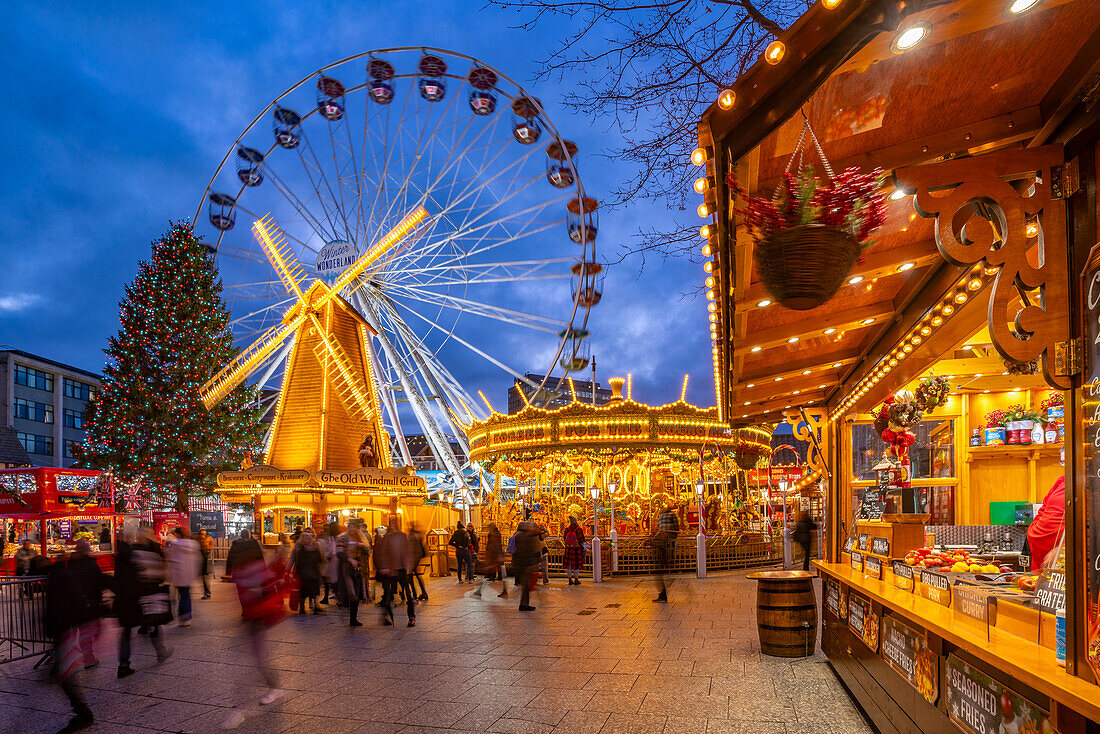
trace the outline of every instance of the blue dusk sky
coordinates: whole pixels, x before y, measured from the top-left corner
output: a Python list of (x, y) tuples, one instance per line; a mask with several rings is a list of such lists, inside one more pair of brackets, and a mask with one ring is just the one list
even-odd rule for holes
[[(536, 33), (516, 29), (517, 15), (483, 7), (480, 0), (458, 2), (218, 3), (17, 2), (9, 7), (0, 34), (7, 139), (0, 185), (5, 203), (0, 212), (0, 344), (99, 372), (107, 338), (118, 330), (117, 303), (153, 240), (174, 220), (191, 218), (219, 161), (252, 119), (294, 82), (325, 65), (362, 51), (401, 46), (434, 46), (464, 53), (502, 71), (539, 97), (557, 129), (580, 146), (579, 167), (586, 191), (598, 199), (632, 172), (596, 154), (617, 144), (615, 131), (563, 110), (560, 96), (573, 79), (535, 85), (536, 64), (560, 41), (568, 26), (541, 25)], [(662, 262), (657, 256), (639, 273), (640, 261), (628, 260), (611, 268), (602, 300), (588, 321), (600, 380), (633, 372), (635, 398), (657, 404), (677, 399), (683, 374), (690, 373), (689, 400), (708, 407), (714, 400), (705, 300), (696, 291), (704, 276), (700, 265), (684, 259)], [(618, 247), (643, 227), (699, 223), (693, 212), (649, 204), (601, 211), (599, 242), (603, 259), (618, 260)], [(471, 353), (451, 349), (446, 367), (472, 392), (481, 388), (501, 410), (512, 377)], [(519, 371), (543, 371), (546, 334), (533, 334), (530, 349), (485, 328), (463, 333)], [(539, 290), (567, 288), (562, 281), (532, 282), (525, 303), (560, 302), (560, 296)], [(552, 258), (571, 255), (577, 250), (564, 233), (548, 247)], [(270, 145), (270, 123), (263, 122), (264, 146)], [(243, 216), (234, 235), (248, 234)]]

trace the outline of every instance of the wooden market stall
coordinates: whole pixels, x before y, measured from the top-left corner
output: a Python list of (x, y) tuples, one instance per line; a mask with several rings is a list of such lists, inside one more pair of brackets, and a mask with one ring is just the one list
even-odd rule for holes
[[(1096, 482), (1094, 385), (1100, 376), (1100, 285), (1096, 186), (1100, 124), (1100, 4), (1083, 0), (831, 0), (815, 4), (705, 113), (693, 162), (702, 167), (703, 254), (707, 256), (720, 412), (733, 426), (772, 420), (790, 407), (822, 408), (827, 515), (822, 647), (842, 680), (882, 732), (1092, 731), (1100, 720), (1100, 566), (1100, 486)], [(850, 167), (882, 168), (887, 176), (860, 201), (886, 210), (868, 246), (830, 236), (822, 262), (808, 269), (783, 258), (814, 238), (773, 234), (795, 222), (766, 227), (767, 205), (746, 206), (744, 196), (772, 202), (785, 217), (784, 172), (797, 176), (808, 161), (825, 181)], [(1065, 484), (1065, 503), (1051, 500), (1047, 509), (1064, 513), (1064, 554), (1050, 553), (1036, 593), (1003, 583), (1006, 576), (985, 567), (1033, 565), (1021, 556), (1028, 522), (1061, 477)], [(1058, 606), (1065, 608), (1065, 663), (1058, 660)], [(954, 571), (937, 570), (937, 551), (952, 557)], [(984, 561), (958, 568), (963, 549)], [(824, 288), (825, 273), (839, 273), (834, 290)], [(799, 283), (816, 277), (817, 294)]]

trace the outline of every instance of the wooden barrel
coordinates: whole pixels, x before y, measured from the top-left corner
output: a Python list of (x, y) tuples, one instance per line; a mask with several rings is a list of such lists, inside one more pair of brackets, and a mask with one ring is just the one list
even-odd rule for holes
[(750, 574), (747, 578), (758, 580), (757, 615), (758, 631), (762, 653), (778, 657), (805, 657), (813, 654), (817, 643), (817, 605), (813, 584), (814, 575), (804, 571), (769, 571)]

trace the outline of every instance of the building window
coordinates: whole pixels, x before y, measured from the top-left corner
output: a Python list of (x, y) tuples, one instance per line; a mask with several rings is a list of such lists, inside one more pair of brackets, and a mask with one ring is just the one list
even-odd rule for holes
[(83, 423), (84, 412), (70, 409), (65, 409), (64, 414), (64, 426), (69, 428), (82, 429), (84, 428)]
[(88, 401), (94, 394), (94, 387), (85, 383), (67, 378), (64, 378), (64, 396), (77, 399), (84, 401)]
[(76, 459), (75, 449), (80, 443), (79, 441), (65, 440), (64, 443), (64, 458), (69, 459)]
[(26, 451), (31, 454), (46, 456), (53, 456), (53, 438), (49, 436), (18, 432), (17, 436)]
[(54, 421), (53, 405), (45, 403), (41, 403), (20, 398), (15, 398), (14, 402), (15, 414), (16, 418), (52, 424)]
[(44, 372), (20, 364), (16, 364), (14, 378), (15, 384), (22, 385), (50, 392), (53, 392), (53, 374)]

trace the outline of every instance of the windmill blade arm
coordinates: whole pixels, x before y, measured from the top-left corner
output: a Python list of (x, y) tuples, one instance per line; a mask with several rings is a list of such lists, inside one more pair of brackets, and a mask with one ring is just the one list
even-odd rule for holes
[(337, 280), (332, 289), (333, 294), (339, 293), (354, 282), (371, 264), (413, 232), (428, 215), (427, 210), (422, 206), (418, 206), (401, 220), (397, 225), (372, 247), (355, 261)]
[(261, 246), (267, 258), (278, 275), (289, 293), (296, 296), (300, 299), (303, 295), (299, 285), (306, 276), (292, 249), (269, 213), (261, 219), (254, 222), (252, 228), (255, 237)]
[(245, 380), (258, 367), (279, 348), (285, 339), (301, 324), (305, 317), (301, 316), (284, 324), (278, 324), (269, 328), (251, 345), (240, 353), (213, 376), (200, 389), (200, 398), (208, 411)]
[(354, 370), (352, 362), (343, 348), (323, 329), (315, 316), (311, 314), (310, 319), (320, 339), (314, 352), (320, 357), (322, 352), (329, 358), (336, 369), (337, 383), (337, 390), (345, 404), (351, 411), (360, 413), (362, 420), (371, 420), (376, 412), (370, 391)]

